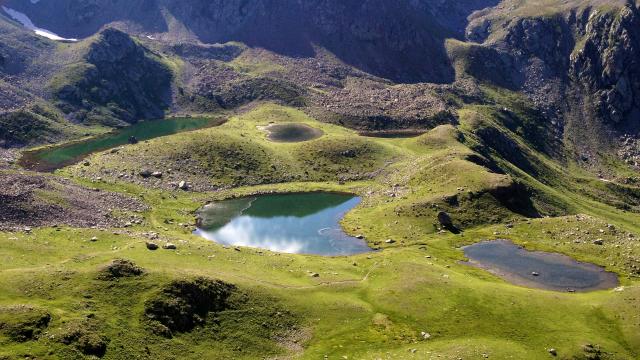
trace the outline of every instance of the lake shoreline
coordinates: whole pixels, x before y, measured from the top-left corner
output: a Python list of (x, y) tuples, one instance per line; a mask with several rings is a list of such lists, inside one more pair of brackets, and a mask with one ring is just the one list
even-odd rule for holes
[[(541, 251), (530, 251), (508, 240), (501, 239), (483, 241), (462, 247), (467, 261), (459, 261), (463, 264), (484, 270), (512, 284), (529, 288), (556, 291), (579, 292), (586, 292), (612, 289), (620, 284), (617, 274), (608, 271), (603, 267), (591, 263), (578, 261), (564, 254)], [(582, 275), (598, 276), (596, 285), (584, 284), (579, 284), (577, 276), (573, 278), (566, 274), (572, 271), (583, 271)], [(485, 253), (470, 254), (470, 250), (494, 246), (496, 249), (493, 259)], [(559, 285), (548, 279), (554, 276), (569, 276), (568, 280), (575, 281), (574, 284)], [(508, 262), (519, 256), (522, 261), (518, 262), (518, 266), (527, 267), (531, 269), (525, 272), (520, 268), (508, 269), (510, 263)], [(500, 253), (500, 246), (507, 247), (510, 252)], [(509, 261), (500, 258), (501, 255), (510, 256)], [(532, 266), (531, 262), (538, 262)], [(550, 268), (548, 272), (545, 266)]]
[[(17, 162), (20, 167), (27, 170), (50, 173), (62, 168), (79, 163), (84, 159), (94, 153), (105, 151), (129, 144), (129, 138), (133, 136), (138, 141), (146, 141), (160, 137), (167, 136), (183, 132), (194, 131), (219, 126), (225, 123), (227, 119), (223, 117), (214, 117), (210, 118), (202, 117), (174, 117), (162, 119), (142, 121), (127, 127), (115, 129), (103, 134), (83, 138), (63, 143), (50, 145), (29, 150), (23, 152)], [(164, 121), (171, 121), (175, 122), (186, 121), (202, 121), (201, 126), (186, 127), (182, 129), (167, 130), (154, 136), (144, 136), (145, 132), (140, 131), (142, 135), (137, 136), (136, 127), (143, 128), (151, 124), (158, 124)], [(81, 152), (75, 156), (69, 156), (68, 159), (60, 161), (47, 161), (44, 157), (54, 152), (61, 152), (85, 145), (102, 142), (103, 141), (108, 142), (109, 139), (116, 139), (111, 145), (99, 146), (88, 151)]]

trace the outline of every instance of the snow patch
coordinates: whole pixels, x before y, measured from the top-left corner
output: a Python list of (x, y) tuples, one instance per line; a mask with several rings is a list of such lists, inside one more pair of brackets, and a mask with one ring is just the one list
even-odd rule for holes
[[(37, 35), (41, 36), (57, 41), (68, 41), (77, 42), (79, 39), (65, 38), (61, 37), (54, 33), (45, 29), (39, 28), (35, 26), (28, 16), (23, 13), (17, 11), (6, 7), (2, 5), (2, 8), (11, 18), (20, 23), (26, 28), (34, 31)], [(35, 4), (40, 0), (31, 0)]]

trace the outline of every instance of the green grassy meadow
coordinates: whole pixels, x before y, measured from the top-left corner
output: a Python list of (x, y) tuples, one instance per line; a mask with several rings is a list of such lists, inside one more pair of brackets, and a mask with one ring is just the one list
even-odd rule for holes
[[(593, 193), (601, 190), (554, 161), (519, 136), (518, 130), (500, 129), (527, 151), (525, 160), (541, 175), (535, 179), (513, 165), (497, 163), (509, 171), (495, 172), (476, 159), (481, 141), (475, 131), (493, 120), (491, 111), (471, 107), (461, 110), (461, 126), (443, 125), (415, 138), (363, 138), (350, 130), (316, 121), (298, 110), (265, 103), (244, 114), (234, 116), (221, 126), (160, 137), (88, 157), (91, 166), (77, 165), (56, 172), (85, 186), (129, 194), (149, 204), (150, 210), (137, 214), (113, 212), (121, 216), (141, 216), (142, 223), (119, 229), (38, 228), (28, 232), (0, 232), (0, 359), (80, 359), (93, 356), (82, 352), (84, 342), (107, 344), (103, 359), (593, 359), (637, 359), (640, 355), (640, 293), (638, 265), (640, 254), (640, 216), (595, 199)], [(361, 234), (379, 251), (348, 257), (325, 257), (274, 253), (250, 248), (226, 248), (191, 234), (196, 210), (209, 201), (260, 192), (337, 191), (356, 194), (364, 200), (341, 221), (346, 233)], [(559, 252), (606, 267), (620, 275), (620, 288), (586, 293), (565, 293), (519, 287), (465, 263), (461, 245), (497, 238), (507, 239), (531, 249)], [(201, 276), (231, 283), (238, 288), (231, 308), (210, 315), (200, 327), (166, 338), (150, 331), (144, 315), (146, 303), (172, 281)], [(303, 143), (271, 143), (259, 127), (269, 123), (300, 122), (324, 131), (323, 137)], [(98, 278), (103, 268), (114, 259), (128, 259), (144, 269), (144, 275), (107, 281)], [(518, 183), (525, 184), (539, 216), (531, 219), (517, 207), (527, 199), (502, 197), (499, 189), (510, 189)], [(50, 321), (31, 340), (17, 341), (11, 329), (33, 327), (42, 311), (50, 315)], [(460, 234), (439, 231), (435, 215), (445, 209), (463, 230)], [(140, 180), (135, 174), (144, 166), (167, 172), (162, 179)], [(147, 250), (150, 232), (158, 233), (155, 242), (177, 244), (177, 250)], [(181, 191), (168, 183), (180, 180), (207, 187), (206, 191)], [(492, 148), (483, 155), (487, 163), (497, 154)], [(604, 239), (604, 245), (593, 245), (594, 239)], [(194, 163), (183, 165), (186, 156)]]

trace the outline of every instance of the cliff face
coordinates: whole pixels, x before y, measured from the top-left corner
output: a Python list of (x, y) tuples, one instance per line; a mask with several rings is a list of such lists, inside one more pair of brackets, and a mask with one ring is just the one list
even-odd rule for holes
[(113, 29), (106, 29), (101, 33), (96, 41), (91, 44), (85, 57), (86, 63), (74, 64), (70, 66), (55, 78), (52, 83), (52, 90), (58, 105), (66, 114), (80, 122), (119, 125), (120, 120), (129, 123), (142, 119), (162, 117), (166, 108), (170, 105), (171, 72), (156, 56), (130, 38), (126, 33)]
[(278, 1), (260, 0), (238, 1), (214, 1), (189, 0), (185, 1), (167, 1), (165, 5), (169, 13), (173, 16), (200, 40), (207, 43), (224, 42), (232, 40), (241, 41), (252, 47), (261, 47), (280, 54), (296, 57), (314, 57), (314, 45), (326, 48), (347, 63), (369, 73), (403, 82), (427, 81), (432, 82), (449, 82), (453, 77), (444, 49), (444, 38), (449, 35), (447, 30), (434, 21), (429, 13), (413, 11), (408, 1), (393, 1), (373, 0), (360, 2), (318, 1)]
[(584, 36), (571, 57), (568, 74), (574, 85), (585, 93), (592, 95), (595, 102), (596, 115), (604, 121), (614, 126), (624, 128), (640, 128), (640, 13), (636, 7), (630, 5), (625, 7), (617, 13), (592, 13), (586, 23), (584, 29)]
[(252, 46), (264, 48), (284, 55), (310, 57), (315, 53), (314, 46), (324, 47), (349, 64), (369, 73), (401, 82), (423, 82), (445, 83), (453, 81), (454, 74), (444, 47), (445, 39), (453, 37), (462, 38), (467, 16), (475, 10), (497, 4), (500, 0), (464, 0), (455, 2), (439, 0), (400, 0), (394, 1), (378, 0), (356, 1), (322, 0), (137, 0), (115, 2), (110, 0), (70, 0), (42, 1), (35, 4), (24, 0), (9, 0), (8, 5), (26, 13), (44, 27), (69, 37), (89, 37), (107, 23), (120, 22), (131, 31), (162, 34), (167, 39), (182, 39), (190, 37), (208, 43), (240, 41)]
[(555, 13), (542, 15), (510, 16), (501, 17), (489, 14), (475, 18), (467, 30), (467, 35), (470, 40), (482, 42), (482, 48), (491, 49), (499, 55), (476, 57), (474, 65), (470, 69), (478, 69), (472, 75), (478, 79), (487, 80), (482, 74), (488, 65), (478, 63), (489, 61), (501, 69), (499, 77), (489, 78), (488, 82), (525, 93), (544, 112), (546, 121), (556, 128), (559, 137), (563, 138), (569, 150), (586, 163), (593, 163), (599, 150), (617, 146), (616, 141), (619, 136), (625, 133), (637, 134), (640, 127), (640, 42), (640, 12), (633, 2), (614, 2), (604, 5), (586, 1), (566, 8), (557, 8)]

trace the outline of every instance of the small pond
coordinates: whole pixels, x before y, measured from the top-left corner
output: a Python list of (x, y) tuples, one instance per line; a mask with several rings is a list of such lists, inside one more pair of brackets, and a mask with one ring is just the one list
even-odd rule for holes
[(360, 136), (370, 137), (385, 138), (407, 138), (416, 137), (424, 134), (428, 131), (424, 130), (419, 130), (406, 129), (402, 130), (392, 130), (370, 131), (363, 131), (359, 132)]
[(172, 118), (169, 119), (139, 122), (130, 126), (84, 140), (25, 152), (20, 160), (20, 165), (26, 169), (40, 171), (53, 171), (76, 163), (93, 153), (106, 150), (129, 143), (132, 137), (139, 141), (147, 140), (158, 137), (222, 124), (224, 120), (219, 118)]
[(277, 142), (300, 142), (312, 140), (322, 136), (324, 133), (320, 130), (307, 125), (298, 123), (287, 123), (283, 124), (271, 124), (260, 128), (268, 133), (267, 138), (272, 141)]
[(346, 235), (341, 228), (339, 222), (345, 214), (359, 204), (360, 198), (349, 195), (332, 193), (319, 193), (282, 194), (254, 196), (216, 202), (203, 207), (198, 213), (198, 227), (195, 234), (224, 245), (260, 248), (282, 253), (313, 254), (327, 256), (349, 255), (372, 251), (364, 240)]
[(514, 284), (529, 287), (560, 291), (575, 291), (580, 292), (613, 288), (619, 283), (616, 274), (606, 271), (601, 267), (592, 264), (580, 262), (561, 254), (527, 250), (506, 240), (495, 240), (477, 243), (463, 248), (464, 253), (470, 264), (486, 270)]

